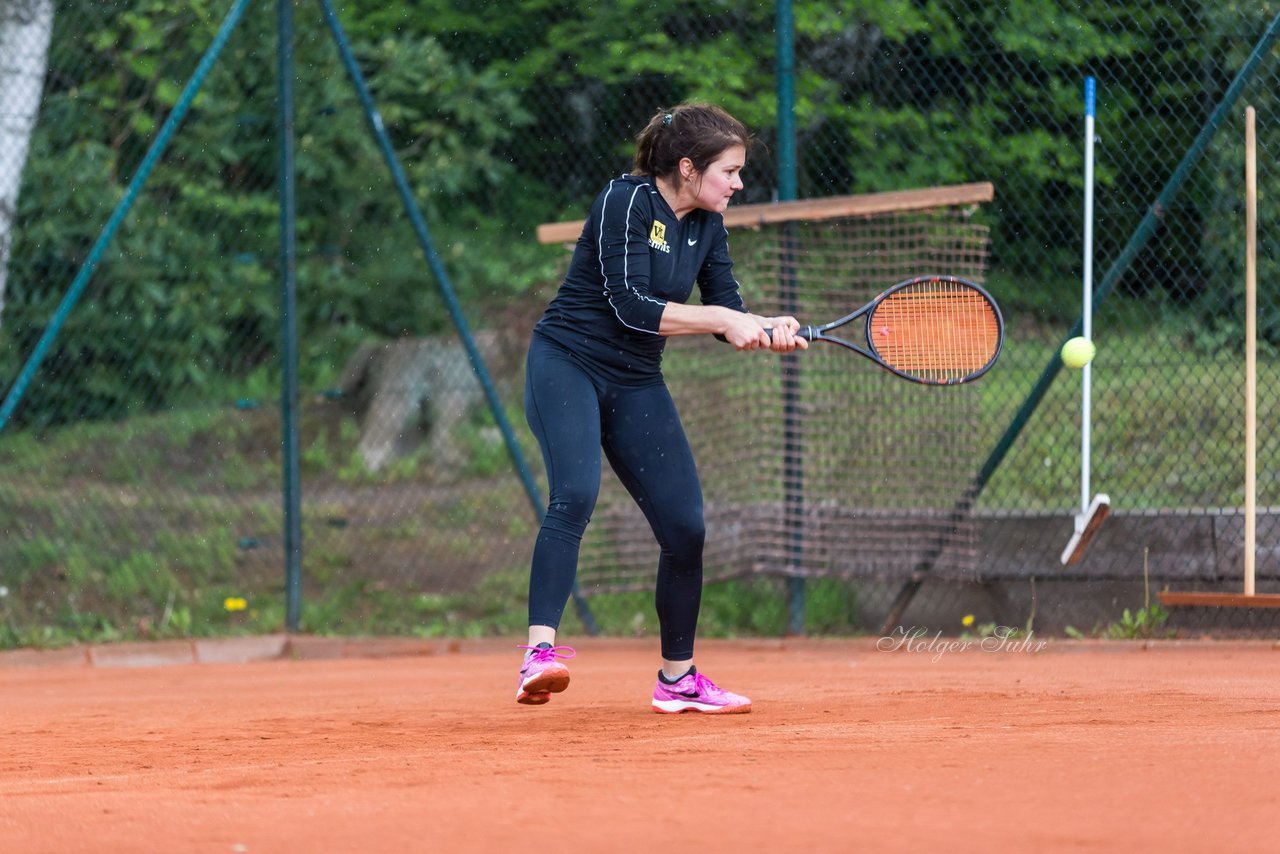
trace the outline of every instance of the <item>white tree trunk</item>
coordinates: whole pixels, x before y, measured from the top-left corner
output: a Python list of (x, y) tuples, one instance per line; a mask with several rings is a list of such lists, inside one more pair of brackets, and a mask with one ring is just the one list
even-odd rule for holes
[(40, 106), (53, 20), (53, 0), (0, 0), (0, 322), (3, 318), (8, 266), (19, 191), (30, 141)]

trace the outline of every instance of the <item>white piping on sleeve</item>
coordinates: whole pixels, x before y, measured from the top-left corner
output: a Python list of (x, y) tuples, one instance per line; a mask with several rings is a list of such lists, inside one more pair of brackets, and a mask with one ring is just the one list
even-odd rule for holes
[[(611, 180), (601, 209), (599, 233), (597, 239), (597, 252), (599, 258), (606, 300), (613, 309), (618, 320), (627, 328), (655, 335), (659, 334), (657, 330), (651, 330), (629, 324), (622, 317), (611, 293), (609, 278), (604, 266), (604, 234), (605, 212), (616, 181)], [(648, 295), (641, 294), (632, 287), (629, 280), (629, 253), (626, 245), (625, 236), (636, 196), (644, 185), (637, 185), (631, 194), (624, 219), (624, 265), (622, 286), (624, 290), (630, 292), (637, 299), (664, 306), (666, 302)]]

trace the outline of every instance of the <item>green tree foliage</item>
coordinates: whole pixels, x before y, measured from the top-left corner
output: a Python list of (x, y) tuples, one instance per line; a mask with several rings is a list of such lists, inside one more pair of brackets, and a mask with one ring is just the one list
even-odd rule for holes
[[(1205, 38), (1208, 20), (1194, 3), (1065, 4), (1057, 0), (1018, 0), (997, 4), (966, 0), (902, 0), (898, 2), (794, 0), (798, 140), (801, 196), (879, 191), (973, 181), (993, 181), (997, 199), (986, 213), (995, 228), (996, 264), (1056, 284), (1079, 280), (1084, 76), (1094, 75), (1100, 84), (1099, 121), (1102, 128), (1123, 126), (1124, 148), (1100, 149), (1097, 166), (1100, 212), (1111, 219), (1098, 235), (1098, 256), (1114, 255), (1130, 234), (1152, 193), (1167, 179), (1206, 116), (1199, 105), (1213, 102), (1224, 84), (1201, 73), (1212, 45)], [(382, 5), (366, 19), (380, 29), (432, 32), (456, 55), (477, 67), (494, 68), (517, 87), (536, 123), (528, 129), (538, 143), (511, 150), (514, 161), (545, 179), (564, 216), (576, 215), (609, 175), (627, 167), (631, 137), (657, 107), (685, 100), (711, 99), (744, 118), (764, 143), (748, 165), (747, 201), (772, 198), (775, 166), (771, 149), (776, 124), (774, 3), (770, 2), (623, 0), (614, 4), (583, 4), (533, 0), (498, 5), (426, 0), (412, 9)], [(1184, 235), (1198, 231), (1202, 212), (1192, 205), (1170, 212), (1169, 235), (1125, 282), (1126, 290), (1142, 292), (1155, 283), (1181, 300), (1197, 276), (1158, 277), (1149, 269), (1187, 269)]]
[[(1054, 281), (1078, 279), (1083, 145), (1083, 82), (1087, 74), (1099, 78), (1099, 120), (1124, 121), (1126, 138), (1137, 140), (1167, 123), (1166, 103), (1179, 105), (1187, 94), (1176, 85), (1186, 74), (1163, 77), (1174, 84), (1159, 92), (1141, 90), (1149, 81), (1130, 76), (1135, 68), (1155, 68), (1147, 73), (1160, 80), (1163, 61), (1194, 62), (1194, 33), (1173, 6), (1140, 12), (1125, 4), (1061, 4), (1052, 0), (1018, 0), (1001, 4), (934, 1), (917, 5), (922, 22), (896, 38), (884, 38), (864, 74), (846, 84), (843, 102), (823, 110), (830, 134), (846, 141), (842, 183), (859, 192), (984, 180), (995, 183), (993, 251), (997, 264)], [(1121, 170), (1106, 151), (1100, 153), (1096, 177), (1102, 199), (1127, 198), (1165, 170), (1164, 158)], [(1124, 225), (1105, 233), (1122, 243)]]
[[(259, 4), (240, 26), (94, 277), (93, 285), (71, 316), (19, 412), (21, 421), (43, 423), (168, 405), (184, 397), (200, 397), (223, 381), (273, 364), (279, 325), (275, 36), (270, 5)], [(227, 3), (147, 0), (123, 11), (86, 1), (58, 11), (50, 76), (21, 208), (0, 366), (12, 377), (40, 334), (218, 26)], [(449, 324), (442, 302), (331, 39), (317, 15), (298, 15), (297, 130), (299, 284), (304, 370), (312, 384), (331, 378), (361, 339), (443, 331)], [(354, 40), (354, 50), (456, 287), (471, 305), (521, 291), (548, 277), (556, 259), (531, 239), (539, 208), (509, 188), (516, 171), (502, 149), (532, 118), (496, 73), (459, 62), (429, 33), (392, 33)]]

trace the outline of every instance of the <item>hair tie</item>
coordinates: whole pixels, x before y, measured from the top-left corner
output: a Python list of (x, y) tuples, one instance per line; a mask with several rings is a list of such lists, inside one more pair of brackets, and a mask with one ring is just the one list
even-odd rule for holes
[(666, 113), (663, 118), (662, 122), (664, 126), (670, 126), (672, 122), (673, 117), (671, 113)]

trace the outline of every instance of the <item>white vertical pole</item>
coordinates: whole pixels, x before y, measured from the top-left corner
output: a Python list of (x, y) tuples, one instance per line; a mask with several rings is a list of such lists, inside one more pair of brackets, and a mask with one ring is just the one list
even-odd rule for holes
[(1246, 199), (1246, 415), (1244, 550), (1244, 595), (1255, 595), (1256, 528), (1256, 414), (1257, 382), (1256, 351), (1257, 346), (1256, 269), (1256, 224), (1257, 220), (1256, 149), (1256, 113), (1253, 106), (1246, 108), (1246, 143), (1245, 147)]
[[(1083, 336), (1092, 342), (1092, 305), (1094, 150), (1096, 99), (1096, 80), (1091, 76), (1085, 79), (1084, 237), (1082, 302)], [(1091, 375), (1092, 361), (1083, 367), (1082, 378), (1082, 403), (1081, 488), (1079, 525), (1084, 525), (1091, 499), (1090, 471), (1091, 467)]]

